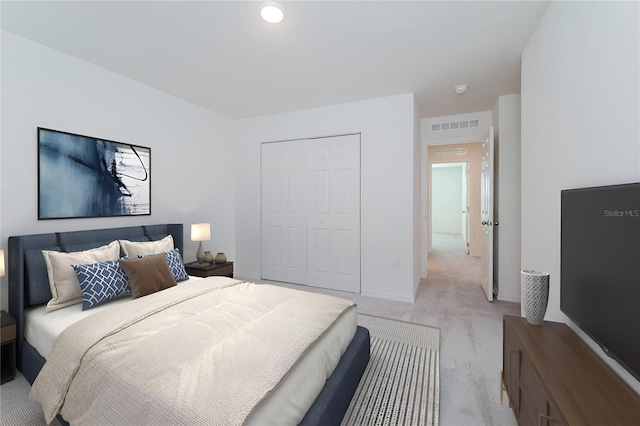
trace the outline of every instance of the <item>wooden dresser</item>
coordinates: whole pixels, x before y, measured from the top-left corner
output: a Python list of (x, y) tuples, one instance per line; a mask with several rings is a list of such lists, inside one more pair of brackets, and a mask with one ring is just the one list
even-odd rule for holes
[(523, 317), (503, 316), (503, 385), (509, 396), (510, 404), (520, 425), (640, 425), (640, 397), (581, 339), (565, 324), (545, 321), (542, 326), (531, 326)]

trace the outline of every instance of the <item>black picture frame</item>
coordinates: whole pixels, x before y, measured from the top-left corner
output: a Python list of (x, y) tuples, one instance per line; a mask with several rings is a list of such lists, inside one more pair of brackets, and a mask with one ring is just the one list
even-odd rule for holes
[(39, 127), (38, 130), (38, 220), (151, 215), (151, 149), (147, 147)]

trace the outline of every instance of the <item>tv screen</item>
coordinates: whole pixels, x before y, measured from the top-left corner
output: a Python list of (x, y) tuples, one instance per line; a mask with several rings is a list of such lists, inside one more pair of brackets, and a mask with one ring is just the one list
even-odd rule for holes
[(561, 310), (585, 332), (601, 346), (604, 352), (618, 362), (636, 378), (640, 381), (640, 183), (567, 190), (561, 191)]

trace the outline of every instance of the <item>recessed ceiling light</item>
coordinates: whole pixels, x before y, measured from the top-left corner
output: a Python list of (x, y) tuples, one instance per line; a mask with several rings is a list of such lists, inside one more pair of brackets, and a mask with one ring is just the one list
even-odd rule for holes
[(284, 10), (283, 6), (278, 3), (274, 1), (266, 1), (260, 5), (261, 10), (260, 14), (264, 20), (270, 23), (278, 23), (282, 21), (284, 17)]
[(468, 88), (468, 84), (459, 84), (455, 86), (454, 89), (457, 94), (462, 94), (466, 92)]

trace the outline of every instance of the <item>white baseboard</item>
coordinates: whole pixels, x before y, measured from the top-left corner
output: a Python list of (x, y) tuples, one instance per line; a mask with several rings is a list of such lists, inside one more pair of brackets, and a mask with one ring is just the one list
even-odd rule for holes
[(373, 297), (382, 299), (391, 300), (409, 303), (414, 303), (416, 298), (412, 297), (408, 297), (397, 294), (391, 293), (371, 291), (361, 291), (361, 296)]
[(248, 281), (260, 281), (261, 279), (260, 274), (256, 274), (241, 272), (243, 271), (234, 271), (234, 278), (243, 280)]
[(517, 303), (521, 303), (521, 299), (520, 295), (514, 296), (516, 295), (503, 295), (499, 294), (497, 298), (497, 300), (502, 301), (512, 302)]
[[(403, 302), (408, 303), (415, 303), (415, 295), (409, 297), (393, 293), (382, 292), (372, 291), (367, 291), (359, 293), (363, 296), (378, 298), (383, 299)], [(266, 281), (261, 278), (260, 274), (253, 273), (247, 273), (240, 271), (234, 271), (234, 278), (248, 281), (253, 282), (259, 282)], [(297, 284), (300, 285), (305, 285), (303, 284)], [(417, 292), (417, 286), (416, 289)]]

